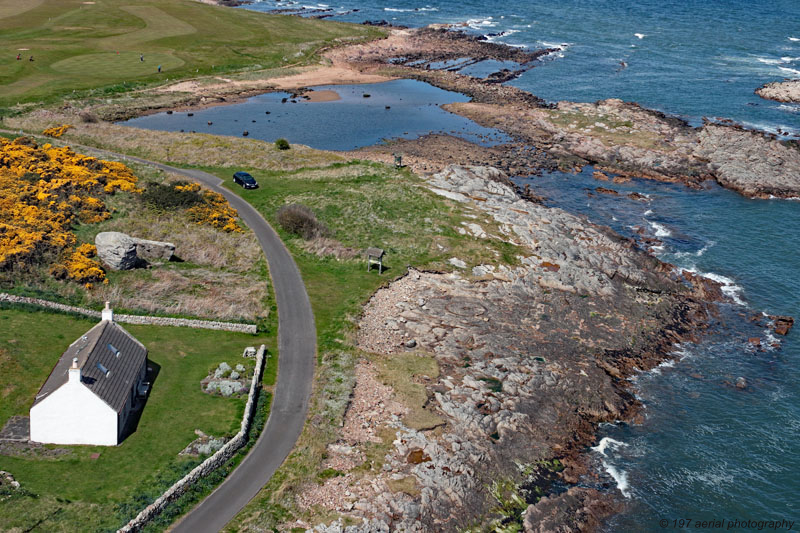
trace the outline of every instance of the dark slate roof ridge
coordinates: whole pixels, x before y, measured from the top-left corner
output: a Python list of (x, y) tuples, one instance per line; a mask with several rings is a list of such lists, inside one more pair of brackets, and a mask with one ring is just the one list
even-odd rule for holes
[[(90, 339), (90, 344), (79, 351), (84, 353), (77, 356), (79, 357), (78, 366), (82, 371), (89, 357), (93, 352), (104, 332), (108, 323), (107, 321), (101, 321), (90, 329), (90, 330), (80, 338), (86, 337)], [(96, 337), (90, 336), (95, 330), (99, 330)]]

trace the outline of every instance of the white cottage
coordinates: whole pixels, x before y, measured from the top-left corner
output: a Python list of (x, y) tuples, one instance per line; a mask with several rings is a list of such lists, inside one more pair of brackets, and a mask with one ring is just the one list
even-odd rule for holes
[(73, 343), (62, 355), (46, 381), (38, 393), (30, 410), (30, 439), (35, 442), (61, 444), (116, 445), (121, 441), (129, 416), (138, 396), (146, 395), (148, 385), (145, 381), (147, 365), (147, 348), (113, 320), (113, 312), (106, 303), (101, 322)]

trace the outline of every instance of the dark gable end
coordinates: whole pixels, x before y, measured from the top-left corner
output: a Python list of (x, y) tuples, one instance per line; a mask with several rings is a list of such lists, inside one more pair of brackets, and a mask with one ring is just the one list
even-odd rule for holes
[(72, 364), (73, 358), (77, 357), (82, 376), (82, 383), (118, 413), (123, 409), (132, 389), (136, 384), (139, 373), (147, 358), (147, 349), (122, 327), (113, 322), (102, 321), (77, 340), (63, 353), (50, 375), (35, 398), (34, 406), (68, 381), (68, 371)]

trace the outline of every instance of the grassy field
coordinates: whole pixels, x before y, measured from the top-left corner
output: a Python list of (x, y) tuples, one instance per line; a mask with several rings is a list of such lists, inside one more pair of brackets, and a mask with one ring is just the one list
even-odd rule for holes
[[(254, 190), (243, 190), (233, 184), (228, 169), (208, 169), (226, 180), (226, 185), (239, 193), (260, 211), (281, 234), (298, 263), (311, 299), (319, 334), (320, 352), (341, 347), (342, 342), (353, 340), (341, 337), (353, 329), (352, 319), (360, 314), (361, 306), (380, 285), (404, 274), (408, 267), (451, 270), (448, 260), (453, 257), (463, 258), (469, 266), (485, 263), (514, 263), (517, 252), (515, 246), (495, 240), (483, 240), (457, 232), (464, 222), (478, 221), (490, 234), (498, 231), (497, 225), (483, 217), (477, 220), (468, 217), (461, 205), (439, 197), (424, 187), (421, 179), (406, 171), (371, 162), (353, 161), (315, 169), (303, 169), (287, 172), (253, 171), (260, 187)], [(367, 272), (364, 258), (341, 259), (308, 251), (302, 239), (284, 232), (274, 218), (279, 207), (291, 203), (299, 203), (310, 207), (321, 221), (332, 230), (332, 238), (343, 246), (360, 251), (372, 246), (386, 249), (384, 273)]]
[(51, 101), (75, 91), (110, 94), (164, 81), (210, 74), (221, 74), (244, 69), (265, 69), (305, 62), (320, 48), (336, 40), (376, 35), (377, 31), (371, 28), (285, 16), (271, 16), (243, 10), (211, 6), (192, 0), (95, 0), (91, 2), (79, 0), (0, 0), (0, 39), (4, 56), (0, 62), (0, 108), (35, 101)]
[[(226, 399), (201, 393), (199, 381), (223, 360), (233, 365), (241, 361), (243, 347), (265, 342), (274, 349), (276, 335), (257, 337), (248, 335), (179, 328), (127, 325), (127, 329), (149, 348), (149, 363), (158, 373), (136, 431), (118, 447), (66, 446), (46, 446), (44, 450), (64, 449), (64, 455), (47, 456), (47, 452), (13, 453), (0, 456), (1, 468), (11, 471), (25, 491), (9, 498), (0, 497), (0, 530), (29, 530), (34, 526), (43, 531), (83, 531), (92, 523), (91, 530), (106, 530), (120, 525), (119, 505), (137, 505), (136, 496), (147, 493), (155, 486), (175, 480), (197, 461), (178, 459), (177, 453), (196, 437), (195, 428), (213, 435), (232, 435), (238, 430), (245, 399)], [(0, 307), (0, 391), (0, 426), (12, 415), (26, 415), (36, 392), (65, 348), (93, 325), (92, 321), (66, 315)], [(266, 386), (274, 384), (275, 363), (271, 361), (264, 378)]]

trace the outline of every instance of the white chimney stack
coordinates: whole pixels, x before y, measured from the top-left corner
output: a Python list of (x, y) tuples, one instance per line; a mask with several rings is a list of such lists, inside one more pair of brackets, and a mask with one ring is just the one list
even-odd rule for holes
[(105, 303), (105, 307), (102, 311), (102, 321), (108, 321), (113, 322), (114, 320), (113, 311), (110, 307), (110, 302), (106, 301)]
[(81, 382), (81, 370), (78, 366), (78, 357), (73, 358), (72, 366), (69, 370), (68, 381), (71, 382)]

